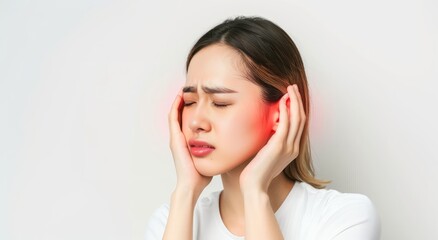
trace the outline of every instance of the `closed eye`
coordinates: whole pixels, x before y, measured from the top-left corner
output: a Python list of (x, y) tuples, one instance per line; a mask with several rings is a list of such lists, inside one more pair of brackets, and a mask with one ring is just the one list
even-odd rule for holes
[[(221, 104), (213, 103), (214, 106), (219, 108), (223, 108), (228, 106), (230, 104)], [(190, 103), (184, 103), (184, 107), (187, 107), (193, 104), (194, 102)]]
[(215, 106), (221, 108), (226, 107), (229, 105), (223, 104), (219, 104), (213, 103)]
[(187, 107), (193, 104), (194, 103), (184, 103), (184, 106)]

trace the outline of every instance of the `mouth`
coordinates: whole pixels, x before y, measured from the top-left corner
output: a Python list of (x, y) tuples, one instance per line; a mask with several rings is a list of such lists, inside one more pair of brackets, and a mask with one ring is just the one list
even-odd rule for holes
[(214, 149), (215, 147), (209, 143), (204, 141), (194, 139), (190, 139), (188, 143), (191, 148), (212, 148)]
[(215, 148), (207, 146), (191, 146), (190, 149), (191, 154), (196, 157), (204, 157), (208, 155), (215, 150)]
[(204, 157), (206, 156), (215, 150), (215, 147), (210, 144), (207, 142), (202, 141), (193, 139), (192, 139), (190, 140), (189, 141), (190, 151), (193, 156), (198, 157)]
[(212, 146), (208, 145), (190, 145), (191, 148), (207, 148), (216, 149)]

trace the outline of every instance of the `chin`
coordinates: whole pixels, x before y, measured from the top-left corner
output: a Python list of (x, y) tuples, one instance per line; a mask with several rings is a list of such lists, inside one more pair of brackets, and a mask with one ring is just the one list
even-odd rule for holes
[(210, 159), (198, 159), (194, 161), (194, 165), (199, 174), (204, 175), (202, 176), (212, 177), (218, 175), (220, 175), (222, 172), (216, 167), (212, 164)]
[(224, 161), (214, 161), (213, 159), (207, 158), (204, 158), (200, 159), (194, 159), (194, 165), (199, 174), (203, 175), (204, 176), (211, 177), (223, 174), (228, 172), (239, 166), (241, 164), (227, 164), (226, 165)]

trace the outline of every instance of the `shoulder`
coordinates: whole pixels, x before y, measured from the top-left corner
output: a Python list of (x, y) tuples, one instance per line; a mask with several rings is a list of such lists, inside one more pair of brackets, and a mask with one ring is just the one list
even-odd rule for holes
[(372, 213), (374, 210), (374, 206), (370, 198), (365, 195), (357, 193), (343, 193), (333, 189), (317, 189), (306, 183), (300, 183), (303, 189), (307, 199), (309, 201), (315, 206), (330, 212), (338, 212), (346, 209), (367, 210), (366, 212)]
[(145, 234), (145, 239), (148, 240), (162, 239), (165, 229), (167, 222), (168, 217), (170, 208), (169, 204), (165, 203), (158, 208), (153, 212), (148, 221)]
[(380, 233), (380, 222), (378, 214), (374, 205), (370, 198), (365, 195), (356, 193), (342, 193), (336, 190), (330, 189), (317, 189), (306, 183), (301, 184), (309, 202), (313, 206), (308, 206), (313, 209), (312, 214), (318, 218), (318, 236), (323, 236), (328, 239), (359, 239), (379, 239)]

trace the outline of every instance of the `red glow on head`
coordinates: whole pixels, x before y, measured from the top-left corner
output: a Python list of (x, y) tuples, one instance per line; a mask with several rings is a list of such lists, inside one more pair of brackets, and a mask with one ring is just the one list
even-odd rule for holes
[(320, 96), (322, 95), (315, 89), (311, 89), (314, 91), (311, 93), (310, 104), (310, 114), (309, 131), (311, 134), (313, 138), (319, 139), (323, 134), (323, 130), (325, 126), (327, 119), (324, 118), (325, 114), (323, 105), (323, 100)]
[(172, 105), (175, 98), (179, 92), (182, 88), (185, 82), (184, 78), (175, 74), (169, 77), (168, 86), (165, 88), (166, 90), (159, 101), (155, 104), (156, 108), (154, 111), (155, 115), (154, 114), (155, 119), (154, 120), (155, 124), (159, 131), (161, 139), (169, 139), (169, 131), (168, 116)]

